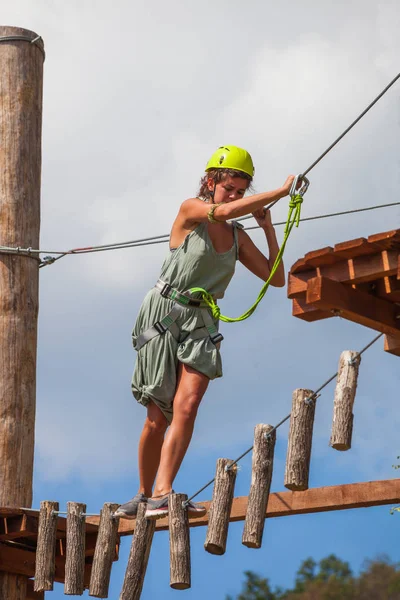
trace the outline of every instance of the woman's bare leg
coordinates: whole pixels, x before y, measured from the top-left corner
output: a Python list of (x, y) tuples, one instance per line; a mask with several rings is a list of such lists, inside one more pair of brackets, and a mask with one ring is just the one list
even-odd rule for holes
[(154, 490), (153, 497), (164, 495), (171, 491), (173, 482), (183, 460), (191, 439), (198, 408), (209, 383), (209, 378), (188, 366), (180, 363), (178, 373), (178, 381), (173, 406), (173, 419), (161, 450), (161, 458), (157, 478)]
[(156, 404), (150, 402), (147, 407), (147, 415), (140, 439), (138, 452), (140, 485), (139, 492), (144, 493), (147, 497), (151, 497), (154, 482), (160, 462), (161, 450), (163, 445), (165, 433), (168, 426), (168, 421)]

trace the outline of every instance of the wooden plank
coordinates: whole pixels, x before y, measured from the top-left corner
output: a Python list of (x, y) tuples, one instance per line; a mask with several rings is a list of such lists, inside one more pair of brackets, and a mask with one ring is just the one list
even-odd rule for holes
[(335, 255), (333, 247), (328, 246), (318, 250), (311, 251), (305, 254), (304, 259), (306, 266), (311, 267), (316, 267), (333, 264), (339, 260), (340, 260), (340, 256)]
[(353, 258), (364, 255), (368, 255), (372, 253), (376, 252), (377, 248), (374, 247), (374, 245), (369, 243), (367, 239), (363, 238), (358, 238), (336, 244), (335, 243), (334, 249), (335, 253), (343, 258)]
[(312, 322), (323, 319), (328, 318), (335, 316), (334, 312), (330, 311), (321, 310), (307, 304), (305, 297), (301, 298), (297, 298), (293, 299), (292, 306), (292, 315), (308, 322)]
[[(269, 499), (266, 511), (266, 518), (270, 518), (358, 508), (363, 508), (400, 503), (400, 478), (396, 479), (366, 482), (316, 488), (298, 492), (287, 491), (271, 493)], [(247, 508), (248, 496), (234, 498), (229, 521), (241, 521), (245, 519)], [(120, 535), (124, 536), (134, 534), (135, 520), (120, 519), (119, 528)], [(208, 525), (208, 512), (204, 517), (189, 520), (189, 527), (195, 527)], [(168, 518), (164, 518), (157, 521), (156, 530), (168, 530)], [(94, 524), (99, 524), (99, 516), (87, 518)], [(201, 501), (202, 505), (209, 509), (210, 502)]]
[(306, 302), (320, 309), (327, 310), (336, 310), (340, 311), (340, 316), (360, 324), (384, 333), (395, 335), (400, 333), (400, 319), (396, 317), (400, 314), (400, 307), (381, 299), (373, 297), (372, 295), (359, 291), (350, 287), (323, 277), (318, 277), (308, 280)]
[(307, 281), (317, 276), (326, 277), (335, 281), (348, 284), (357, 284), (375, 281), (384, 277), (397, 276), (398, 270), (399, 250), (391, 250), (389, 251), (384, 251), (368, 256), (361, 256), (337, 262), (333, 265), (325, 265), (315, 269), (304, 270), (299, 273), (289, 273), (288, 286), (288, 298), (300, 298), (302, 293), (306, 293), (307, 287)]
[(393, 230), (372, 235), (368, 236), (368, 243), (372, 244), (376, 247), (386, 250), (392, 248), (400, 249), (400, 229), (395, 229), (397, 230)]
[(384, 350), (389, 353), (396, 355), (396, 356), (400, 356), (400, 336), (385, 335), (384, 340)]

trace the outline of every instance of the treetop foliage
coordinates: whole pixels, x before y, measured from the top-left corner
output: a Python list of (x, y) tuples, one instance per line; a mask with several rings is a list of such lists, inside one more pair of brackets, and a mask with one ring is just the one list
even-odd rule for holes
[(348, 563), (341, 560), (334, 555), (330, 555), (317, 563), (314, 559), (308, 558), (302, 562), (296, 574), (294, 588), (285, 590), (278, 588), (272, 589), (268, 580), (251, 571), (244, 572), (245, 579), (241, 593), (235, 597), (227, 596), (225, 600), (400, 600), (400, 564), (393, 563), (386, 557), (380, 557), (372, 561), (366, 561), (359, 575), (354, 576)]

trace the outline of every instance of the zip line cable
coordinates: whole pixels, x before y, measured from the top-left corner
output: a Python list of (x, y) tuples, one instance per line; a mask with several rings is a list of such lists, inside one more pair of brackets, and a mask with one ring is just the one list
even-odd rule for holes
[[(364, 110), (339, 136), (303, 173), (302, 171), (302, 175), (305, 176), (338, 144), (345, 136), (365, 115), (386, 93), (396, 82), (400, 77), (400, 72)], [(268, 209), (275, 205), (278, 200), (276, 200), (268, 206)]]
[[(338, 373), (338, 371), (323, 383), (310, 397), (305, 399), (305, 403), (309, 404), (316, 401), (320, 394), (319, 393), (331, 382), (337, 377)], [(215, 481), (215, 477), (214, 477), (183, 503), (186, 505), (211, 485)], [(359, 357), (384, 335), (383, 333), (379, 333), (376, 337), (371, 340), (365, 347), (356, 354), (353, 360)], [(269, 437), (274, 432), (290, 418), (291, 414), (290, 412), (289, 414), (270, 430), (265, 434)], [(226, 468), (229, 470), (250, 452), (254, 448), (251, 446), (236, 459)]]

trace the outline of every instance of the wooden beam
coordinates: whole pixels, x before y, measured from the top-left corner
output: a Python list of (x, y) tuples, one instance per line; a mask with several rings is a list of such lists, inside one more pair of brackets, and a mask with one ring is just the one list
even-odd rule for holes
[[(35, 551), (26, 550), (1, 543), (0, 544), (0, 571), (14, 574), (23, 575), (29, 577), (33, 577), (35, 573), (35, 559), (36, 555)], [(65, 579), (65, 557), (56, 557), (55, 576), (55, 581), (58, 582), (63, 583)], [(85, 565), (85, 587), (89, 586), (91, 567), (90, 563)]]
[(307, 288), (306, 303), (316, 308), (326, 310), (335, 310), (340, 311), (340, 315), (347, 319), (376, 330), (387, 334), (396, 335), (400, 335), (400, 320), (398, 317), (400, 313), (400, 308), (394, 304), (382, 299), (376, 298), (369, 294), (323, 277), (315, 277), (307, 282)]
[(389, 353), (396, 355), (396, 356), (400, 356), (400, 336), (385, 335), (384, 340), (384, 350)]
[(335, 316), (334, 311), (329, 310), (327, 311), (318, 309), (313, 306), (307, 304), (305, 298), (294, 298), (292, 302), (292, 315), (308, 322), (312, 322), (323, 319), (328, 318)]
[(4, 517), (0, 519), (0, 541), (3, 541), (21, 538), (33, 537), (37, 537), (38, 527), (37, 519), (34, 519), (26, 515), (18, 515), (20, 516)]
[(27, 583), (27, 591), (26, 600), (45, 600), (45, 593), (43, 592), (35, 592), (34, 589), (33, 584), (33, 580), (29, 579)]
[[(287, 491), (271, 493), (269, 499), (266, 511), (266, 518), (270, 518), (358, 508), (366, 508), (374, 506), (395, 504), (400, 502), (400, 479), (366, 482), (316, 488), (298, 492)], [(246, 515), (248, 496), (234, 498), (230, 516), (232, 522), (244, 520)], [(135, 520), (120, 519), (119, 528), (120, 535), (130, 535), (134, 532)], [(203, 518), (189, 520), (189, 527), (195, 527), (208, 525), (208, 512)], [(168, 518), (157, 520), (156, 530), (168, 530)], [(99, 524), (99, 516), (86, 519), (94, 524)], [(208, 510), (211, 502), (201, 502)]]
[[(298, 272), (291, 270), (288, 280), (288, 298), (298, 298), (307, 292), (307, 282), (311, 279), (317, 276), (325, 277), (338, 282), (350, 284), (357, 284), (369, 282), (386, 277), (397, 276), (399, 267), (399, 250), (395, 250), (385, 250), (373, 255), (366, 255), (359, 256), (331, 264), (327, 264), (315, 267), (314, 268), (313, 261), (307, 263), (309, 269)], [(314, 263), (318, 264), (316, 258)]]

